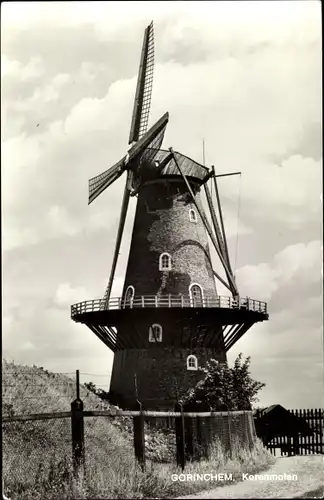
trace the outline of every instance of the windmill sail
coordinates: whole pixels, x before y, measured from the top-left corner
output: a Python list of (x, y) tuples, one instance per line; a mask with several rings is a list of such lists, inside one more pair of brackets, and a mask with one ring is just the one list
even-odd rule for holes
[(169, 114), (165, 113), (135, 145), (131, 147), (127, 155), (123, 157), (120, 161), (106, 171), (99, 175), (94, 177), (89, 180), (89, 204), (103, 192), (108, 187), (116, 180), (120, 177), (132, 160), (136, 164), (139, 162), (143, 155), (148, 155), (147, 158), (153, 159), (155, 153), (162, 143), (166, 126), (168, 122)]
[(123, 172), (123, 166), (125, 161), (126, 155), (120, 161), (106, 171), (101, 174), (94, 177), (89, 180), (89, 192), (88, 205), (96, 198), (108, 187), (116, 180), (118, 179)]
[(107, 287), (105, 292), (103, 308), (108, 308), (109, 300), (114, 278), (117, 262), (121, 244), (122, 236), (125, 224), (126, 217), (129, 203), (130, 193), (128, 186), (129, 180), (130, 175), (131, 177), (131, 171), (128, 171), (127, 175), (122, 204), (119, 223), (116, 241), (111, 271)]
[(167, 111), (145, 134), (136, 144), (130, 148), (129, 153), (129, 161), (133, 160), (136, 157), (145, 154), (149, 155), (152, 148), (157, 149), (161, 146), (163, 140), (164, 134), (169, 117), (169, 113)]
[(147, 131), (149, 115), (151, 100), (153, 80), (154, 60), (154, 41), (153, 20), (150, 25), (145, 30), (141, 57), (137, 83), (130, 133), (129, 140), (129, 144), (138, 141)]

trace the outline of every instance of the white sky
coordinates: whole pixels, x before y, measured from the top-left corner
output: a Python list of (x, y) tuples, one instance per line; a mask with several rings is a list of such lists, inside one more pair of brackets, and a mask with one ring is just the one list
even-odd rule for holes
[[(237, 280), (242, 294), (268, 301), (271, 321), (253, 327), (229, 353), (230, 363), (240, 351), (252, 357), (252, 375), (268, 385), (260, 395), (262, 405), (279, 403), (287, 407), (320, 407), (323, 403), (322, 279), (322, 208), (321, 33), (320, 2), (310, 0), (289, 2), (14, 2), (2, 3), (1, 31), (2, 141), (3, 349), (6, 356), (24, 364), (37, 364), (56, 371), (109, 374), (112, 358), (107, 348), (84, 326), (74, 324), (70, 319), (69, 304), (103, 295), (109, 273), (121, 201), (123, 180), (119, 181), (88, 207), (87, 202), (88, 179), (112, 165), (124, 154), (127, 144), (143, 31), (153, 18), (155, 28), (156, 59), (151, 124), (168, 109), (170, 119), (164, 143), (200, 161), (205, 137), (207, 165), (214, 164), (218, 172), (242, 171)], [(219, 181), (230, 250), (234, 260), (236, 241), (239, 179), (235, 177)], [(131, 216), (128, 221), (114, 291), (117, 295), (122, 287), (132, 223)], [(101, 386), (108, 385), (109, 377), (85, 377)], [(134, 202), (129, 213), (134, 214)]]

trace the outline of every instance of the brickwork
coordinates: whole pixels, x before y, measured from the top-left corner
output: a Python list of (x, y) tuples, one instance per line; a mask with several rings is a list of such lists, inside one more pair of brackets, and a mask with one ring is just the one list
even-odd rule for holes
[[(135, 295), (183, 294), (188, 296), (190, 284), (196, 283), (202, 287), (204, 295), (215, 298), (217, 294), (211, 263), (206, 230), (181, 178), (174, 177), (170, 179), (162, 179), (143, 185), (139, 193), (123, 294), (130, 285), (135, 288)], [(207, 325), (199, 325), (199, 314), (195, 319), (187, 320), (178, 315), (176, 321), (171, 310), (164, 310), (161, 318), (161, 311), (148, 309), (144, 319), (138, 319), (131, 324), (121, 324), (118, 328), (119, 335), (128, 339), (128, 347), (115, 353), (110, 392), (121, 406), (130, 407), (134, 404), (137, 396), (147, 409), (171, 408), (178, 397), (195, 385), (202, 375), (201, 372), (187, 370), (186, 360), (189, 354), (196, 354), (200, 366), (212, 357), (224, 362), (226, 357), (222, 333), (216, 317), (209, 320)], [(162, 343), (149, 343), (149, 326), (154, 323), (160, 323), (163, 329)], [(168, 271), (159, 271), (159, 258), (162, 253), (169, 253), (172, 259), (172, 269)], [(199, 184), (191, 180), (197, 202), (201, 206)], [(196, 213), (196, 222), (190, 221), (190, 212), (193, 208)], [(212, 338), (217, 340), (212, 349), (208, 344)], [(138, 396), (135, 390), (135, 373), (138, 387)], [(132, 343), (139, 348), (128, 348)], [(201, 336), (202, 342), (197, 342), (197, 336)], [(191, 342), (195, 337), (196, 343)]]
[[(191, 222), (189, 216), (190, 209), (195, 209), (194, 204), (190, 201), (184, 182), (180, 179), (172, 181), (160, 180), (143, 186), (139, 194), (134, 224), (133, 234), (125, 280), (124, 292), (129, 285), (135, 286), (135, 295), (150, 294), (188, 294), (190, 283), (198, 283), (203, 287), (204, 293), (216, 297), (215, 283), (211, 265), (206, 230), (197, 212), (197, 222)], [(165, 252), (172, 256), (172, 270), (165, 272), (159, 271), (159, 256)], [(199, 191), (196, 195), (197, 202), (201, 205)]]
[[(217, 323), (217, 316), (213, 315), (204, 318), (198, 311), (189, 319), (186, 315), (186, 310), (179, 311), (175, 314), (175, 310), (148, 308), (145, 315), (138, 317), (136, 321), (126, 321), (118, 326), (118, 334), (123, 337), (128, 345), (132, 342), (138, 348), (118, 350), (115, 354), (110, 390), (116, 397), (116, 402), (124, 407), (132, 407), (136, 399), (135, 388), (135, 372), (137, 377), (138, 387), (138, 396), (148, 409), (171, 408), (174, 404), (178, 388), (179, 397), (189, 388), (194, 386), (201, 376), (200, 372), (188, 371), (186, 367), (187, 356), (192, 353), (196, 355), (200, 366), (212, 357), (224, 362), (226, 358), (224, 343), (221, 325)], [(150, 327), (154, 322), (162, 326), (162, 342), (149, 342), (149, 335)], [(215, 347), (208, 347), (211, 343)]]
[(114, 364), (110, 392), (123, 402), (123, 406), (132, 406), (136, 400), (135, 383), (135, 373), (137, 382), (138, 398), (147, 409), (165, 409), (172, 408), (176, 400), (199, 381), (203, 374), (199, 371), (187, 370), (186, 357), (193, 353), (197, 358), (199, 366), (203, 366), (210, 358), (218, 359), (221, 363), (225, 361), (225, 353), (215, 349), (202, 348), (190, 349), (167, 347), (160, 347), (148, 349), (128, 349), (117, 351), (114, 358)]

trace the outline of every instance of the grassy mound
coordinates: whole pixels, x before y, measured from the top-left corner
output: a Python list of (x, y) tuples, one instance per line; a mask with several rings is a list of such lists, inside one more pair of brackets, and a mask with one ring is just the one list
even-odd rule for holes
[[(42, 499), (115, 498), (168, 498), (192, 493), (218, 485), (214, 482), (177, 482), (172, 479), (172, 474), (180, 474), (174, 462), (175, 454), (175, 443), (173, 435), (146, 427), (146, 437), (147, 465), (146, 472), (141, 472), (134, 459), (132, 424), (131, 418), (119, 417), (114, 419), (102, 417), (87, 417), (85, 421), (85, 471), (78, 479), (73, 476), (71, 460), (72, 451), (70, 418), (42, 421), (3, 423), (3, 470), (4, 492), (12, 500)], [(51, 373), (42, 368), (23, 366), (3, 361), (3, 416), (48, 412), (70, 411), (70, 402), (75, 398), (75, 381), (64, 375)], [(264, 469), (274, 460), (272, 456), (257, 441), (253, 450), (235, 449), (230, 459), (218, 442), (212, 451), (210, 460), (197, 462), (188, 464), (185, 472), (198, 474), (224, 472), (232, 473), (238, 477), (241, 471), (252, 473)], [(114, 407), (81, 386), (80, 395), (86, 410), (106, 410)]]

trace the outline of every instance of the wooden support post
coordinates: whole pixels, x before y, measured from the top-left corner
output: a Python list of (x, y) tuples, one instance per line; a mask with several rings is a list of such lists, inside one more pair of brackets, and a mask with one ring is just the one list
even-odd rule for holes
[(207, 183), (204, 186), (206, 197), (208, 204), (215, 233), (219, 249), (224, 259), (227, 264), (228, 270), (224, 269), (229, 280), (228, 272), (231, 274), (232, 279), (234, 279), (230, 264), (229, 257), (223, 236), (220, 229), (212, 201), (211, 195)]
[(112, 265), (107, 287), (105, 293), (104, 300), (105, 298), (104, 307), (106, 309), (108, 309), (111, 290), (112, 288), (115, 272), (121, 244), (122, 236), (124, 228), (128, 207), (129, 203), (130, 192), (128, 188), (128, 181), (131, 174), (129, 171), (127, 175), (126, 181), (120, 214), (120, 217), (118, 229), (116, 241)]
[(293, 449), (294, 455), (299, 455), (299, 438), (298, 434), (295, 434), (293, 437)]
[[(215, 193), (217, 201), (218, 210), (220, 219), (221, 227), (225, 249), (226, 259), (225, 259), (229, 266), (230, 268), (230, 262), (225, 231), (223, 217), (221, 208), (221, 204), (219, 195), (217, 182), (216, 178), (215, 169), (213, 165), (212, 168), (213, 176), (215, 191)], [(237, 173), (232, 174), (236, 176)]]
[(177, 465), (181, 467), (183, 472), (185, 465), (185, 441), (184, 422), (184, 418), (182, 405), (176, 402), (175, 408), (175, 412), (180, 412), (181, 416), (175, 418), (176, 437), (177, 455)]
[(200, 460), (206, 455), (206, 451), (203, 433), (202, 428), (203, 423), (203, 419), (201, 418), (197, 418), (195, 419), (196, 433), (196, 441), (198, 446), (196, 446), (196, 455), (198, 460)]
[(137, 400), (135, 410), (139, 410), (141, 415), (133, 417), (134, 444), (135, 456), (140, 466), (143, 471), (145, 470), (145, 446), (144, 423), (144, 416), (142, 408), (142, 404)]
[(83, 403), (80, 398), (79, 381), (79, 369), (76, 372), (76, 390), (77, 396), (75, 400), (71, 403), (71, 417), (72, 439), (72, 455), (74, 472), (77, 476), (80, 471), (80, 467), (84, 465), (84, 461), (85, 457), (84, 452), (84, 428), (83, 407)]
[(232, 445), (232, 438), (231, 431), (232, 433), (231, 422), (231, 414), (232, 413), (228, 412), (228, 426), (229, 444), (229, 455), (231, 459), (232, 457), (233, 448)]
[(184, 420), (184, 424), (185, 444), (185, 448), (186, 458), (189, 460), (194, 458), (193, 434), (193, 418), (189, 417), (185, 417)]

